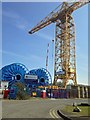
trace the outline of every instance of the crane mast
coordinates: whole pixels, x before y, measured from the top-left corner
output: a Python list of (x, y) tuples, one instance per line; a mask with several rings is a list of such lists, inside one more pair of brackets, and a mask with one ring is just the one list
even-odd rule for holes
[(58, 79), (62, 79), (64, 83), (64, 86), (62, 87), (66, 87), (68, 80), (72, 80), (75, 86), (76, 84), (77, 86), (76, 73), (76, 57), (75, 40), (75, 26), (73, 18), (71, 14), (72, 14), (72, 12), (86, 4), (90, 2), (90, 0), (82, 2), (80, 2), (82, 1), (70, 3), (66, 2), (64, 2), (60, 5), (53, 11), (41, 21), (31, 30), (30, 29), (29, 33), (32, 34), (41, 29), (47, 26), (52, 23), (55, 23), (56, 27), (55, 42), (55, 49), (54, 70), (54, 83), (55, 85)]

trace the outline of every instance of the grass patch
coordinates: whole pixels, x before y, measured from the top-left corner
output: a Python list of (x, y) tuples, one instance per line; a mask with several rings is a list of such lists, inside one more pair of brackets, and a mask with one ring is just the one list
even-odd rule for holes
[(68, 113), (72, 115), (85, 116), (90, 116), (90, 106), (78, 106), (81, 110), (81, 112), (73, 112), (73, 109), (76, 107), (71, 106), (67, 105), (69, 106), (65, 106), (65, 109), (64, 107), (63, 111)]

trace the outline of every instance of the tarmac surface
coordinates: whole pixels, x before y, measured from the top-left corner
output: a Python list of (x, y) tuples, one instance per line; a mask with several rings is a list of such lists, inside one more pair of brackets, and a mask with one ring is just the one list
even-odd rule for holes
[[(52, 99), (54, 98), (50, 99), (44, 99), (32, 98), (34, 99), (26, 100), (3, 100), (2, 103), (2, 118), (59, 118), (59, 120), (63, 120), (57, 113), (58, 108), (60, 110), (62, 110), (65, 105), (72, 105), (73, 103), (74, 102), (78, 104), (79, 103), (84, 102), (88, 102), (88, 99)], [(69, 116), (70, 118), (70, 115), (66, 115)], [(67, 114), (66, 112), (65, 114)]]

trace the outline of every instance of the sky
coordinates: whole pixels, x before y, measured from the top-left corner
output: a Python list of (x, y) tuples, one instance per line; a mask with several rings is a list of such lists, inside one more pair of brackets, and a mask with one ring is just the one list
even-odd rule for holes
[[(54, 46), (52, 42), (52, 39), (55, 39), (55, 24), (52, 24), (33, 34), (32, 35), (28, 34), (28, 31), (32, 28), (41, 20), (45, 17), (61, 3), (41, 2), (16, 2), (12, 3), (8, 2), (3, 2), (2, 5), (2, 48), (0, 48), (0, 55), (2, 55), (2, 64), (0, 67), (1, 68), (6, 65), (8, 65), (12, 63), (21, 63), (25, 65), (29, 70), (40, 68), (46, 68), (46, 54), (48, 42), (50, 44), (49, 53), (48, 69), (52, 76), (53, 76), (53, 59), (52, 54), (53, 56), (53, 50)], [(76, 57), (77, 77), (77, 82), (80, 84), (88, 84), (88, 5), (86, 5), (75, 11), (74, 12), (72, 15), (74, 19), (76, 30)]]

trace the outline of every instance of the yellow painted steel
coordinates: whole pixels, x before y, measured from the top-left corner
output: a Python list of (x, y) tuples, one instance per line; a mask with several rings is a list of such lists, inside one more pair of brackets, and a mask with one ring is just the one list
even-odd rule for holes
[[(68, 80), (72, 80), (75, 86), (76, 84), (77, 86), (76, 73), (76, 60), (75, 37), (75, 27), (74, 20), (71, 14), (72, 14), (72, 12), (86, 4), (90, 2), (90, 0), (86, 0), (86, 1), (81, 0), (77, 2), (64, 2), (61, 4), (47, 16), (42, 20), (33, 28), (32, 29), (29, 33), (32, 34), (37, 31), (47, 26), (52, 23), (56, 23), (56, 27), (55, 44), (55, 48), (54, 69), (54, 83), (55, 85), (58, 79), (62, 79), (64, 82), (64, 87), (65, 89), (68, 81)], [(60, 70), (64, 70), (65, 71), (65, 75), (57, 74), (58, 70), (59, 72)], [(57, 87), (53, 86), (52, 87), (52, 88), (57, 89)], [(51, 88), (51, 86), (48, 87)]]

